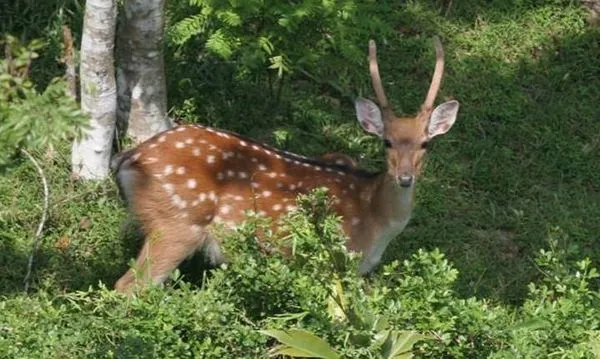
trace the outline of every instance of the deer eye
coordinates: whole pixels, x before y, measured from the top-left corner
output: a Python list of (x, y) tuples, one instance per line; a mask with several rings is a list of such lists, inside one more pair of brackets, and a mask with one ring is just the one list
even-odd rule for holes
[(425, 141), (421, 143), (421, 149), (427, 149), (429, 146), (429, 141)]
[(391, 141), (387, 139), (384, 139), (384, 146), (387, 148), (391, 148), (392, 146)]

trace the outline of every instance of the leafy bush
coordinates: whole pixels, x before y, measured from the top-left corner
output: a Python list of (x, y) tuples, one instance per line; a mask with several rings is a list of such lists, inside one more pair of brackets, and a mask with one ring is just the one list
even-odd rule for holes
[[(49, 355), (84, 357), (265, 357), (267, 353), (330, 358), (402, 358), (411, 353), (416, 358), (546, 357), (559, 354), (566, 358), (592, 358), (593, 350), (597, 350), (600, 325), (600, 295), (589, 287), (598, 274), (586, 259), (571, 265), (564, 253), (554, 247), (541, 251), (536, 260), (545, 277), (541, 285), (533, 284), (523, 308), (515, 308), (474, 298), (462, 299), (452, 289), (458, 273), (439, 251), (419, 251), (409, 260), (386, 265), (381, 276), (367, 279), (356, 276), (357, 256), (346, 254), (338, 218), (329, 213), (326, 191), (317, 191), (311, 195), (299, 198), (299, 210), (284, 217), (283, 233), (269, 234), (267, 224), (260, 218), (253, 219), (226, 239), (226, 253), (233, 259), (226, 269), (217, 269), (208, 278), (201, 289), (193, 287), (174, 274), (174, 282), (165, 288), (150, 287), (127, 299), (105, 288), (50, 297), (42, 291), (32, 297), (4, 298), (0, 304), (3, 316), (0, 322), (0, 353), (5, 357), (45, 357)], [(288, 258), (278, 253), (276, 246), (266, 251), (256, 233), (293, 246), (292, 256)]]
[(37, 51), (41, 50), (45, 44), (40, 40), (33, 40), (24, 46), (14, 37), (7, 35), (2, 43), (5, 47), (5, 54), (0, 67), (0, 165), (5, 164), (23, 147), (40, 149), (46, 148), (51, 144), (80, 136), (87, 123), (87, 118), (82, 114), (76, 101), (67, 94), (65, 82), (59, 78), (52, 80), (42, 93), (38, 91), (29, 76), (32, 61), (38, 57)]

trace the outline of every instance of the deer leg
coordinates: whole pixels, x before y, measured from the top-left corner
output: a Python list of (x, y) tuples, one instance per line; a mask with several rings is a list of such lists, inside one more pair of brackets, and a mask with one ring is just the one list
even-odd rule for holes
[(215, 268), (219, 266), (225, 262), (224, 256), (223, 256), (219, 241), (212, 236), (211, 234), (207, 233), (202, 249), (204, 256), (205, 261), (211, 268)]
[(162, 283), (179, 264), (201, 247), (207, 235), (206, 231), (202, 227), (190, 224), (181, 220), (155, 220), (147, 227), (145, 242), (139, 254), (134, 268), (129, 269), (115, 284), (115, 289), (120, 292), (130, 293), (139, 282), (143, 283), (150, 281), (156, 284)]

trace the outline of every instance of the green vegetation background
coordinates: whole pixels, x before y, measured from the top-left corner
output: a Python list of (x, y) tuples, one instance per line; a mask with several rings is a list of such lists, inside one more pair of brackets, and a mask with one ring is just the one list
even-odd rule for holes
[[(235, 131), (308, 156), (338, 150), (359, 159), (360, 166), (375, 171), (384, 167), (383, 145), (360, 130), (353, 112), (352, 98), (372, 95), (366, 64), (367, 40), (373, 37), (379, 45), (380, 68), (388, 96), (399, 113), (414, 113), (425, 96), (434, 63), (431, 36), (440, 35), (446, 52), (446, 71), (439, 99), (457, 98), (462, 105), (454, 128), (432, 146), (425, 172), (418, 185), (417, 204), (412, 221), (386, 253), (384, 263), (409, 261), (391, 272), (381, 269), (370, 281), (345, 286), (354, 301), (389, 319), (393, 328), (435, 333), (435, 338), (419, 346), (419, 357), (593, 357), (599, 346), (598, 282), (584, 258), (597, 268), (600, 257), (600, 30), (586, 24), (586, 12), (577, 1), (498, 0), (492, 1), (321, 1), (287, 2), (245, 0), (233, 2), (193, 0), (169, 2), (165, 49), (170, 113), (179, 122), (199, 122)], [(241, 259), (200, 290), (201, 277), (194, 261), (183, 266), (184, 279), (196, 285), (177, 284), (130, 301), (99, 288), (99, 282), (110, 287), (128, 266), (140, 243), (125, 222), (126, 214), (112, 181), (86, 185), (69, 179), (69, 141), (56, 141), (57, 152), (50, 160), (42, 147), (31, 148), (42, 163), (50, 184), (50, 210), (35, 262), (30, 296), (23, 296), (23, 281), (42, 204), (41, 185), (34, 167), (25, 157), (15, 157), (0, 177), (0, 355), (8, 357), (82, 356), (125, 357), (205, 356), (262, 357), (273, 343), (255, 330), (268, 327), (301, 326), (318, 334), (348, 357), (378, 357), (375, 341), (343, 340), (343, 332), (366, 331), (372, 340), (379, 329), (356, 329), (356, 324), (332, 319), (324, 303), (329, 292), (307, 284), (312, 273), (278, 258), (266, 258), (230, 239)], [(39, 92), (65, 71), (59, 62), (63, 24), (70, 24), (79, 43), (84, 2), (55, 0), (40, 2), (17, 1), (1, 10), (0, 32), (13, 34), (26, 42), (40, 37), (47, 43), (31, 68), (31, 79)], [(273, 317), (303, 312), (310, 313), (284, 320)], [(326, 266), (327, 258), (316, 258), (331, 274), (340, 272)], [(519, 324), (529, 326), (526, 335), (513, 328)], [(305, 223), (298, 219), (291, 226), (300, 230)], [(39, 113), (38, 121), (54, 114)]]

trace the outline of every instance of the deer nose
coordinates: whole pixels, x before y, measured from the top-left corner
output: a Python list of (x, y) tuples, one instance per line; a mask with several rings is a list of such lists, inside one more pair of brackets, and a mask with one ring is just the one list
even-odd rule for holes
[(414, 178), (414, 176), (410, 175), (401, 175), (399, 178), (399, 180), (400, 186), (406, 188), (411, 186), (413, 182)]

